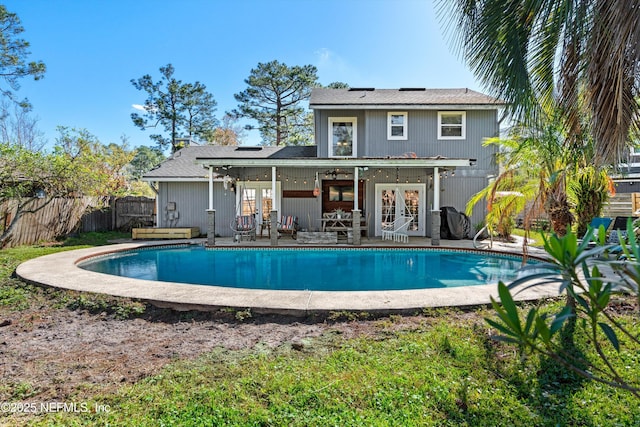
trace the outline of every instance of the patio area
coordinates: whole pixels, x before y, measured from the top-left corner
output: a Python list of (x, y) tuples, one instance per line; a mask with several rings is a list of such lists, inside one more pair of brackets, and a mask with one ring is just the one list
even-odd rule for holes
[[(300, 316), (338, 311), (395, 312), (412, 312), (428, 307), (489, 305), (491, 296), (497, 297), (496, 284), (451, 288), (383, 291), (291, 291), (233, 288), (175, 283), (136, 279), (91, 272), (77, 267), (79, 262), (88, 258), (113, 252), (166, 245), (187, 244), (202, 245), (206, 239), (199, 238), (186, 240), (121, 242), (111, 245), (58, 253), (34, 259), (21, 264), (16, 271), (18, 276), (25, 281), (42, 285), (84, 292), (102, 293), (145, 301), (160, 307), (170, 308), (181, 311), (189, 310), (212, 311), (228, 307), (251, 310), (260, 313), (276, 313)], [(429, 247), (429, 238), (411, 238), (409, 243), (392, 242), (378, 238), (363, 238), (361, 247)], [(237, 242), (230, 238), (216, 238), (216, 247), (270, 247), (270, 239), (266, 238)], [(518, 294), (516, 298), (520, 300), (534, 300), (559, 294), (557, 287), (539, 286)], [(517, 254), (522, 253), (522, 242), (508, 243), (495, 241), (492, 250)], [(473, 249), (473, 242), (469, 240), (446, 240), (437, 249), (458, 248)], [(288, 236), (284, 236), (277, 241), (279, 247), (300, 247), (297, 241)], [(543, 255), (539, 249), (529, 248), (529, 255)], [(347, 248), (352, 245), (338, 244), (330, 247)]]
[[(380, 237), (362, 237), (360, 247), (435, 247), (444, 249), (449, 248), (456, 248), (475, 249), (472, 239), (452, 240), (441, 239), (439, 246), (431, 245), (431, 237), (422, 237), (410, 236), (408, 243), (398, 242), (391, 240), (384, 240)], [(515, 237), (515, 242), (505, 242), (497, 240), (493, 240), (493, 248), (488, 248), (489, 240), (479, 241), (478, 249), (491, 250), (516, 254), (522, 254), (522, 247), (523, 243), (521, 238)], [(271, 246), (271, 242), (268, 236), (260, 237), (259, 233), (255, 241), (246, 239), (239, 242), (230, 237), (216, 237), (215, 242), (215, 246), (244, 246), (267, 247)], [(312, 243), (300, 242), (289, 235), (283, 235), (278, 238), (278, 246), (299, 246), (316, 245)], [(544, 251), (536, 247), (528, 246), (527, 250), (528, 254), (536, 256), (544, 256)], [(345, 247), (354, 247), (348, 241), (345, 236), (340, 236), (336, 245), (330, 246)], [(190, 240), (205, 243), (207, 238), (201, 238)], [(328, 246), (323, 244), (316, 244), (319, 246)]]

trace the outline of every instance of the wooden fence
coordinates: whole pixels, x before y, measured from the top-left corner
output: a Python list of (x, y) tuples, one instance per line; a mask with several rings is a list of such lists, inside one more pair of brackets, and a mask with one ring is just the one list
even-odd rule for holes
[(156, 214), (155, 206), (155, 199), (144, 197), (127, 196), (127, 197), (115, 199), (115, 201), (112, 205), (113, 229), (129, 231), (133, 228), (145, 226), (153, 226)]
[[(11, 200), (0, 204), (0, 248), (32, 244), (40, 242), (52, 241), (78, 231), (83, 232), (120, 230), (125, 231), (130, 231), (132, 227), (147, 226), (152, 226), (155, 219), (155, 200), (144, 197), (137, 197), (113, 198), (107, 201), (86, 197), (77, 198), (47, 198), (22, 201), (24, 205), (20, 207), (18, 200)], [(18, 214), (19, 207), (22, 213)]]
[(82, 197), (78, 198), (53, 198), (31, 199), (27, 201), (19, 200), (10, 200), (0, 205), (0, 221), (2, 236), (0, 240), (0, 247), (10, 247), (35, 243), (45, 241), (52, 241), (61, 236), (67, 235), (76, 230), (81, 219), (90, 204), (95, 203), (95, 199)]
[(618, 216), (634, 216), (634, 214), (640, 207), (638, 204), (639, 199), (638, 197), (638, 193), (617, 193), (616, 195), (609, 198), (608, 202), (604, 205), (602, 216), (607, 217), (614, 218)]

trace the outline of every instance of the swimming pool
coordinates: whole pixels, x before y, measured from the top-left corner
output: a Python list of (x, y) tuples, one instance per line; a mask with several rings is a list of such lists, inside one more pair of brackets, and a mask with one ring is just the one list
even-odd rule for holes
[(522, 264), (522, 258), (517, 256), (487, 252), (447, 249), (415, 248), (359, 248), (355, 249), (311, 248), (210, 248), (191, 245), (180, 247), (144, 248), (119, 252), (90, 258), (77, 265), (81, 268), (89, 271), (145, 280), (237, 288), (272, 290), (345, 291), (374, 291), (447, 288), (492, 284), (501, 280), (507, 282), (515, 279)]

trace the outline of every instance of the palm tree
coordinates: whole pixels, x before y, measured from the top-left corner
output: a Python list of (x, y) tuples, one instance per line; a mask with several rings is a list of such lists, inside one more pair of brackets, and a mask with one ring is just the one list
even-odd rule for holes
[[(525, 229), (529, 224), (531, 219), (538, 217), (543, 211), (547, 214), (554, 232), (562, 237), (574, 220), (567, 194), (567, 181), (572, 161), (564, 148), (565, 136), (553, 118), (549, 118), (546, 125), (542, 127), (513, 126), (508, 139), (493, 138), (488, 140), (484, 144), (497, 144), (501, 146), (501, 154), (498, 160), (504, 169), (495, 181), (468, 202), (467, 211), (482, 198), (487, 198), (490, 213), (488, 221), (500, 224), (502, 217), (495, 218), (494, 215), (500, 215), (510, 211), (515, 212), (522, 210), (526, 201), (529, 207), (525, 210)], [(495, 197), (501, 194), (516, 192), (520, 193), (521, 197)], [(494, 204), (497, 209), (495, 214), (493, 212)]]
[(581, 135), (579, 98), (584, 94), (590, 117), (590, 131), (595, 142), (595, 160), (597, 164), (617, 164), (625, 151), (630, 133), (637, 134), (640, 128), (640, 106), (635, 101), (640, 91), (640, 0), (556, 0), (544, 1), (518, 0), (440, 0), (440, 14), (448, 24), (454, 43), (482, 83), (496, 96), (506, 101), (516, 122), (542, 119), (540, 108), (547, 108), (556, 102), (563, 108), (563, 121), (570, 134)]
[(580, 236), (584, 235), (592, 219), (600, 215), (604, 206), (608, 199), (610, 193), (615, 194), (612, 182), (605, 169), (598, 169), (594, 164), (577, 169), (568, 187), (570, 199), (573, 201), (577, 226), (576, 233)]

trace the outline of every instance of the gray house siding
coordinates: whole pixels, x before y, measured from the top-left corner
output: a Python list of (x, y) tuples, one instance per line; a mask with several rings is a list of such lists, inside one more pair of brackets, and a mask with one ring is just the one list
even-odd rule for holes
[[(496, 160), (497, 147), (484, 147), (483, 143), (485, 139), (499, 135), (499, 125), (497, 119), (498, 110), (456, 110), (452, 109), (432, 110), (414, 110), (399, 108), (375, 110), (315, 110), (316, 120), (316, 141), (320, 158), (328, 155), (328, 117), (358, 117), (358, 157), (402, 156), (408, 153), (414, 153), (419, 157), (473, 158), (477, 160), (473, 167), (457, 167), (455, 176), (449, 175), (441, 181), (440, 206), (452, 206), (461, 211), (465, 211), (468, 200), (487, 185), (489, 177), (497, 175), (498, 171)], [(466, 111), (466, 134), (464, 140), (438, 140), (438, 111), (453, 111)], [(399, 172), (398, 182), (427, 183), (427, 196), (424, 222), (427, 235), (431, 235), (430, 207), (434, 201), (429, 179), (432, 171), (404, 169)], [(363, 178), (371, 180), (365, 187), (366, 197), (362, 209), (365, 216), (370, 215), (372, 224), (375, 206), (375, 183), (396, 183), (395, 171), (387, 170), (372, 178), (373, 172)], [(407, 140), (387, 140), (387, 118), (388, 112), (408, 112)], [(476, 205), (473, 210), (471, 221), (473, 225), (481, 223), (486, 215), (486, 205)], [(374, 228), (370, 224), (369, 231), (372, 235)]]
[[(236, 181), (236, 192), (224, 189), (220, 181), (214, 183), (213, 206), (216, 211), (216, 235), (231, 236), (230, 225), (236, 214), (236, 205), (243, 183), (255, 183), (256, 188), (271, 188), (271, 167), (242, 167), (244, 160), (263, 159), (259, 164), (266, 165), (265, 159), (278, 159), (277, 177), (279, 192), (278, 215), (295, 215), (301, 229), (316, 230), (320, 228), (323, 209), (334, 210), (336, 200), (312, 196), (316, 172), (320, 181), (353, 179), (353, 162), (329, 161), (330, 118), (355, 117), (357, 121), (356, 157), (376, 159), (368, 163), (382, 166), (359, 169), (359, 177), (364, 183), (364, 196), (359, 208), (368, 223), (368, 235), (372, 236), (391, 213), (384, 209), (383, 190), (392, 190), (397, 182), (401, 188), (416, 190), (419, 197), (419, 221), (410, 234), (431, 236), (431, 210), (434, 203), (432, 166), (418, 169), (407, 160), (390, 160), (389, 163), (399, 163), (400, 167), (385, 167), (387, 158), (405, 157), (410, 153), (420, 158), (476, 159), (473, 165), (446, 170), (440, 167), (441, 181), (440, 206), (452, 206), (464, 212), (469, 198), (486, 186), (491, 176), (497, 175), (496, 147), (483, 147), (484, 139), (499, 135), (498, 110), (502, 104), (484, 95), (469, 90), (374, 90), (358, 91), (318, 89), (309, 101), (314, 115), (316, 147), (193, 147), (178, 153), (156, 170), (146, 176), (146, 180), (159, 182), (158, 207), (158, 226), (199, 227), (204, 234), (207, 226), (208, 190), (207, 171), (202, 168), (202, 159), (212, 159), (210, 165), (217, 177), (228, 174)], [(438, 111), (465, 111), (465, 139), (438, 139)], [(407, 112), (407, 140), (388, 140), (388, 112)], [(476, 205), (471, 220), (474, 225), (482, 221), (487, 207)], [(171, 202), (175, 203), (180, 221), (171, 223), (166, 207)], [(349, 164), (349, 169), (341, 168), (337, 177), (331, 171), (339, 168), (332, 165)], [(455, 164), (451, 162), (437, 160), (429, 164)], [(318, 168), (314, 161), (330, 166)], [(233, 164), (224, 162), (233, 158)], [(415, 164), (428, 164), (422, 160)]]
[[(167, 227), (171, 225), (167, 220), (167, 204), (174, 201), (179, 217), (178, 222), (172, 225), (180, 227), (199, 226), (202, 234), (207, 230), (208, 186), (207, 182), (160, 182), (158, 197), (158, 226)], [(364, 197), (363, 206), (359, 206), (364, 218), (368, 220), (368, 235), (373, 236), (375, 231), (376, 183), (420, 183), (426, 186), (424, 217), (419, 219), (425, 224), (426, 235), (431, 235), (430, 207), (434, 201), (430, 178), (431, 172), (424, 169), (400, 169), (396, 175), (396, 169), (382, 169), (365, 171), (361, 177), (364, 181)], [(485, 177), (471, 176), (459, 170), (454, 177), (448, 176), (441, 179), (441, 206), (452, 206), (464, 212), (468, 198), (486, 186), (487, 181)], [(297, 215), (300, 228), (310, 230), (319, 230), (321, 226), (322, 197), (281, 197), (280, 215)], [(216, 210), (216, 232), (219, 236), (228, 237), (232, 235), (230, 225), (235, 217), (236, 195), (230, 188), (225, 190), (222, 183), (215, 181), (213, 205)], [(291, 190), (304, 190), (309, 191), (313, 190), (316, 170), (283, 168), (278, 170), (280, 186), (284, 194)], [(257, 176), (262, 181), (270, 180), (270, 171), (253, 169), (244, 175), (251, 183)], [(484, 204), (475, 205), (471, 221), (474, 225), (482, 221), (486, 213), (486, 208)], [(325, 181), (324, 170), (318, 170), (320, 181)], [(240, 185), (236, 191), (242, 191)]]
[[(400, 109), (374, 110), (316, 110), (316, 141), (319, 157), (328, 157), (328, 121), (330, 117), (357, 117), (358, 121), (357, 146), (357, 157), (401, 156), (408, 152), (413, 152), (419, 157), (431, 157), (440, 156), (454, 158), (474, 158), (478, 160), (476, 167), (485, 170), (495, 170), (494, 159), (496, 149), (483, 147), (482, 143), (486, 138), (498, 136), (497, 110), (466, 110), (466, 138), (462, 140), (438, 140), (437, 110), (406, 110)], [(408, 111), (408, 140), (387, 140), (387, 113), (392, 111)]]
[[(465, 212), (467, 203), (472, 196), (487, 186), (487, 178), (479, 177), (461, 177), (457, 176), (445, 178), (441, 181), (441, 190), (440, 206), (451, 206), (462, 212)], [(472, 227), (484, 221), (486, 214), (486, 202), (480, 202), (474, 206), (470, 219)], [(429, 197), (433, 197), (431, 191)]]
[[(206, 232), (206, 226), (207, 192), (207, 183), (172, 182), (160, 184), (158, 196), (158, 207), (157, 218), (158, 226), (163, 227), (191, 227), (195, 226), (200, 227), (201, 232)], [(177, 221), (170, 221), (169, 216), (171, 211), (167, 209), (170, 203), (175, 205), (175, 212), (178, 216)]]
[[(158, 197), (158, 209), (157, 222), (159, 227), (199, 227), (202, 234), (206, 234), (207, 227), (208, 191), (208, 183), (202, 182), (160, 182)], [(216, 230), (222, 236), (231, 236), (231, 231), (229, 226), (235, 215), (235, 194), (229, 190), (225, 191), (222, 183), (216, 182), (214, 186), (214, 209), (216, 209)], [(177, 222), (172, 224), (168, 220), (167, 204), (174, 201), (179, 217)]]
[(357, 146), (356, 151), (358, 158), (366, 155), (365, 151), (366, 147), (365, 128), (365, 113), (361, 110), (314, 110), (315, 132), (315, 142), (318, 148), (318, 157), (323, 158), (329, 157), (329, 136), (328, 121), (330, 117), (357, 117)]

